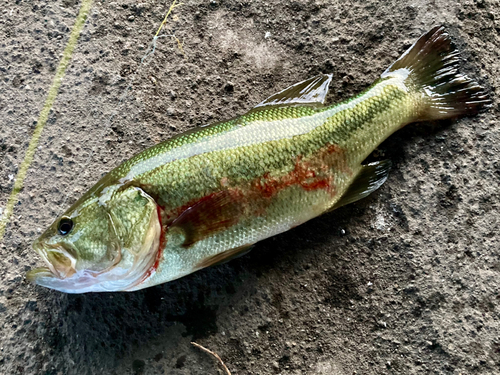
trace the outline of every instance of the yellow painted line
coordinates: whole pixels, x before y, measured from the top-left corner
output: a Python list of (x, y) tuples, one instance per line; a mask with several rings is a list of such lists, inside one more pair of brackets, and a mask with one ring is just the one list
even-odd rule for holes
[(92, 0), (83, 0), (79, 12), (72, 29), (70, 36), (49, 91), (43, 108), (40, 113), (36, 128), (31, 139), (24, 159), (19, 168), (12, 191), (7, 202), (3, 215), (0, 220), (0, 241), (2, 241), (5, 231), (7, 225), (13, 212), (14, 207), (17, 202), (18, 195), (22, 188), (29, 167), (33, 159), (42, 132), (48, 118), (49, 113), (57, 96), (63, 77), (72, 57), (73, 52), (76, 45), (92, 4)]

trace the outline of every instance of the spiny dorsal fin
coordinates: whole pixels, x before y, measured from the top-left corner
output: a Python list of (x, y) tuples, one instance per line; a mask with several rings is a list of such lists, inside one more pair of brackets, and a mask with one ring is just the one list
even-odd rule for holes
[(386, 181), (392, 164), (390, 160), (384, 160), (382, 161), (374, 162), (363, 166), (351, 185), (338, 202), (332, 207), (330, 211), (359, 200), (367, 196), (376, 190)]
[(270, 106), (277, 106), (299, 104), (323, 104), (328, 91), (329, 85), (332, 79), (332, 74), (322, 74), (298, 83), (297, 83), (278, 93), (273, 95), (257, 105), (253, 108), (258, 108)]
[(196, 265), (195, 269), (199, 269), (207, 267), (212, 266), (223, 264), (231, 260), (242, 256), (248, 253), (253, 248), (253, 244), (250, 244), (227, 250), (223, 252), (206, 258)]

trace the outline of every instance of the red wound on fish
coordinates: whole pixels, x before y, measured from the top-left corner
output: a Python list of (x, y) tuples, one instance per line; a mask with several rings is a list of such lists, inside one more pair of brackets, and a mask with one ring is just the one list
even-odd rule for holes
[(336, 144), (329, 144), (319, 152), (318, 156), (320, 160), (323, 160), (324, 166), (328, 169), (333, 169), (339, 172), (347, 174), (352, 176), (353, 171), (349, 168), (349, 164), (346, 157), (345, 149)]
[(152, 272), (156, 271), (159, 265), (162, 256), (163, 250), (166, 244), (166, 232), (163, 223), (162, 213), (165, 211), (158, 204), (157, 206), (157, 211), (159, 223), (161, 227), (161, 231), (159, 244), (157, 254), (155, 260), (155, 261), (152, 267)]
[(230, 227), (236, 224), (243, 211), (240, 195), (236, 190), (224, 190), (206, 196), (186, 209), (173, 221), (169, 227), (178, 227), (184, 232), (185, 240), (182, 247), (189, 247), (198, 241)]
[(319, 168), (313, 168), (309, 162), (302, 161), (300, 157), (297, 157), (294, 169), (285, 175), (274, 177), (267, 173), (251, 182), (249, 188), (243, 189), (231, 187), (231, 181), (227, 178), (221, 179), (221, 186), (226, 189), (208, 195), (175, 210), (178, 214), (170, 213), (165, 215), (167, 224), (172, 216), (176, 217), (168, 224), (168, 228), (178, 228), (182, 230), (185, 236), (183, 247), (189, 247), (198, 241), (211, 236), (238, 223), (241, 218), (248, 215), (260, 216), (264, 214), (273, 197), (283, 190), (293, 186), (299, 186), (306, 191), (325, 190), (333, 194), (335, 189), (331, 174), (321, 172)]
[(265, 173), (263, 177), (258, 179), (254, 184), (254, 186), (264, 197), (269, 198), (273, 196), (282, 190), (293, 185), (300, 185), (305, 191), (311, 191), (321, 189), (328, 189), (331, 185), (330, 177), (318, 178), (315, 170), (306, 163), (301, 161), (300, 157), (298, 157), (295, 166), (294, 170), (283, 176), (277, 177), (271, 177), (269, 173)]
[(339, 146), (336, 144), (330, 143), (332, 144), (328, 144), (326, 148), (326, 152), (329, 154), (339, 153), (343, 153), (343, 149)]

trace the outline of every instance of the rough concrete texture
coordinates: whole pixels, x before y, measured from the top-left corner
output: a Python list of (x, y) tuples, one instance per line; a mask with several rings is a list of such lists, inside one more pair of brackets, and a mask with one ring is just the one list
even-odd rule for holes
[[(186, 0), (184, 5), (176, 9), (165, 30), (184, 42), (185, 59), (173, 39), (160, 38), (154, 58), (141, 67), (124, 101), (119, 102), (168, 7), (163, 1), (95, 1), (43, 134), (0, 250), (0, 374), (222, 374), (214, 358), (188, 344), (193, 340), (218, 353), (234, 374), (496, 374), (500, 372), (499, 216), (500, 149), (498, 89), (500, 85), (500, 3), (492, 0), (443, 1), (366, 0), (349, 3), (336, 0), (296, 1)], [(294, 83), (321, 72), (334, 73), (329, 102), (344, 99), (366, 87), (421, 34), (437, 24), (445, 24), (464, 57), (464, 69), (489, 88), (494, 104), (490, 110), (474, 118), (409, 125), (380, 146), (374, 157), (392, 159), (395, 166), (386, 184), (370, 197), (257, 245), (249, 255), (164, 285), (133, 293), (68, 295), (31, 285), (24, 278), (25, 272), (41, 262), (29, 245), (56, 216), (111, 168), (141, 150), (186, 129), (241, 114), (266, 97)], [(38, 1), (3, 1), (0, 36), (1, 54), (0, 77), (0, 208), (5, 205), (80, 4), (77, 0)], [(117, 113), (107, 129), (106, 124), (116, 109)]]

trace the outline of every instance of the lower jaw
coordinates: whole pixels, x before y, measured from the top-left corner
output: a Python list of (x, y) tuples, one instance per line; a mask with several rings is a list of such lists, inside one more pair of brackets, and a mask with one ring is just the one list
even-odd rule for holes
[(41, 267), (29, 271), (27, 272), (26, 277), (29, 281), (34, 282), (36, 282), (38, 278), (43, 277), (54, 277), (54, 275), (51, 270), (47, 267)]
[(130, 285), (130, 280), (100, 280), (91, 276), (78, 276), (76, 275), (72, 277), (64, 279), (60, 279), (51, 275), (39, 273), (34, 281), (38, 285), (65, 293), (78, 294), (92, 292), (114, 292), (127, 290)]

